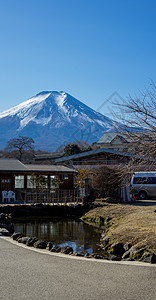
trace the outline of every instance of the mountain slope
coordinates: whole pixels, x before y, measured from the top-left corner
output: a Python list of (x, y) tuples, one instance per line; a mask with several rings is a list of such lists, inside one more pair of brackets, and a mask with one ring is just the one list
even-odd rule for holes
[(33, 138), (35, 142), (35, 147), (36, 149), (52, 151), (56, 150), (62, 143), (73, 142), (76, 140), (84, 140), (90, 143), (97, 141), (105, 131), (113, 130), (114, 128), (115, 122), (109, 118), (97, 112), (65, 92), (58, 92), (54, 91), (50, 92), (46, 91), (40, 93), (26, 101), (10, 109), (0, 113), (0, 149), (3, 149), (10, 138), (15, 138), (19, 136), (27, 136)]

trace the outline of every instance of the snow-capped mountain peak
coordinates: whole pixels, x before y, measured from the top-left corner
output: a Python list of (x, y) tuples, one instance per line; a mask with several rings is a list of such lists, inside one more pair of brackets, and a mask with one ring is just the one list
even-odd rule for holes
[(19, 130), (23, 129), (29, 122), (35, 120), (36, 117), (38, 113), (42, 108), (43, 102), (46, 98), (48, 98), (51, 93), (44, 93), (46, 94), (41, 93), (31, 98), (12, 108), (1, 113), (0, 114), (0, 119), (3, 119), (1, 118), (12, 116), (12, 117), (16, 115), (19, 117), (20, 121), (20, 125)]
[(12, 116), (18, 113), (19, 112), (29, 109), (32, 105), (37, 105), (46, 99), (51, 93), (49, 93), (44, 95), (41, 93), (27, 100), (16, 106), (5, 111), (0, 113), (0, 119), (5, 117), (8, 116)]
[(25, 135), (33, 138), (37, 148), (51, 151), (57, 148), (61, 143), (73, 141), (74, 139), (85, 140), (91, 143), (99, 139), (105, 131), (112, 130), (114, 127), (114, 121), (106, 117), (92, 109), (80, 101), (65, 92), (49, 91), (43, 91), (35, 96), (10, 109), (0, 113), (0, 130), (5, 134), (1, 134), (0, 143), (1, 148), (5, 141), (13, 137), (17, 137), (19, 135)]

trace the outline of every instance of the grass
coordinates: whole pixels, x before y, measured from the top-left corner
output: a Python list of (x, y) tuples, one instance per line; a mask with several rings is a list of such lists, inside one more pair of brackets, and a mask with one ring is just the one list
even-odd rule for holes
[(156, 251), (156, 206), (140, 206), (129, 204), (112, 204), (100, 202), (100, 207), (95, 208), (91, 210), (82, 217), (82, 220), (88, 223), (92, 223), (92, 225), (99, 226), (94, 221), (100, 216), (105, 219), (109, 216), (111, 219), (110, 223), (110, 227), (108, 229), (105, 222), (102, 227), (105, 231), (105, 235), (109, 235), (111, 242), (119, 241), (125, 243), (130, 243), (133, 245), (137, 244), (141, 247), (146, 245), (148, 249)]

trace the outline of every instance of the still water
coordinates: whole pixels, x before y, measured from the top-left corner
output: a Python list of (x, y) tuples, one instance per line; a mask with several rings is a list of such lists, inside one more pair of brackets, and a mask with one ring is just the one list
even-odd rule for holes
[(72, 246), (73, 250), (79, 253), (93, 253), (91, 252), (97, 253), (101, 250), (99, 250), (100, 233), (100, 229), (96, 228), (85, 223), (79, 220), (75, 220), (67, 219), (64, 220), (60, 219), (55, 219), (51, 221), (36, 221), (26, 222), (14, 223), (14, 228), (16, 232), (22, 232), (25, 236), (29, 236), (31, 237), (36, 236), (37, 238), (53, 242), (55, 245), (66, 246)]

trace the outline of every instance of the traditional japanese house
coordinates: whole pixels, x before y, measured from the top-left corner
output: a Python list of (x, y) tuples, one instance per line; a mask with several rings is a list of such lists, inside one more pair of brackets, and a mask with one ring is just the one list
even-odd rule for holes
[(35, 165), (31, 164), (27, 165), (17, 160), (13, 159), (0, 159), (0, 199), (2, 202), (2, 191), (12, 191), (16, 194), (16, 199), (24, 200), (24, 195), (29, 191), (35, 191), (36, 187), (36, 183), (33, 184), (32, 178), (37, 178), (42, 177), (42, 179), (45, 179), (45, 183), (44, 188), (51, 191), (55, 190), (56, 188), (62, 190), (74, 190), (74, 175), (77, 172), (71, 168), (65, 166), (59, 165)]

